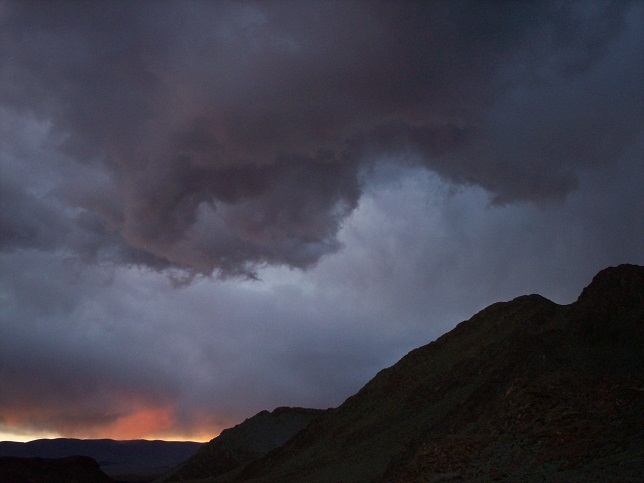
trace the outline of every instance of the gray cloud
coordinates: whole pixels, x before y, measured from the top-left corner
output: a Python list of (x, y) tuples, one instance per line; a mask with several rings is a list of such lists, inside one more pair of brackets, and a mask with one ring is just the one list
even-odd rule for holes
[[(632, 61), (643, 46), (637, 26), (642, 11), (636, 3), (590, 4), (585, 8), (557, 2), (539, 4), (415, 3), (199, 3), (153, 5), (145, 2), (100, 4), (7, 2), (0, 17), (3, 27), (0, 78), (4, 87), (0, 99), (9, 116), (29, 114), (49, 128), (49, 145), (84, 171), (90, 166), (103, 177), (102, 186), (64, 183), (58, 201), (70, 209), (85, 211), (73, 223), (92, 238), (95, 252), (109, 252), (113, 259), (162, 269), (172, 266), (192, 274), (249, 275), (265, 264), (306, 268), (339, 248), (336, 237), (343, 220), (358, 206), (362, 174), (381, 153), (411, 156), (451, 181), (481, 185), (501, 201), (562, 198), (575, 187), (579, 167), (608, 161), (611, 155), (628, 147), (641, 133), (641, 63)], [(46, 235), (15, 227), (10, 243), (30, 245)], [(43, 211), (34, 197), (14, 202), (23, 210)], [(48, 243), (78, 251), (68, 240)], [(616, 93), (610, 102), (602, 93)]]

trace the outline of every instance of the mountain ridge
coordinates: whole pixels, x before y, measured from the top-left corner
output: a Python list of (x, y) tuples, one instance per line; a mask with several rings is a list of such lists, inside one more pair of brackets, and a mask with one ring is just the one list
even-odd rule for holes
[[(644, 267), (623, 265), (600, 271), (573, 304), (559, 305), (539, 295), (520, 296), (510, 301), (490, 305), (433, 342), (411, 351), (394, 365), (381, 371), (354, 395), (307, 427), (284, 445), (246, 466), (239, 474), (213, 481), (325, 481), (439, 481), (444, 478), (479, 480), (503, 478), (509, 481), (577, 477), (590, 481), (619, 481), (644, 474), (642, 445), (644, 404), (642, 393), (634, 388), (643, 388), (642, 326), (644, 319)], [(586, 437), (588, 432), (602, 437)], [(558, 445), (560, 452), (549, 451)], [(601, 459), (603, 467), (595, 467)]]

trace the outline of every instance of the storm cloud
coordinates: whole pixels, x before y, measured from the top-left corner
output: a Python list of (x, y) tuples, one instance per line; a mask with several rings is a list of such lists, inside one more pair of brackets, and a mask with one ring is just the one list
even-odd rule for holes
[[(41, 129), (40, 146), (47, 144), (72, 173), (36, 196), (8, 186), (3, 216), (10, 231), (3, 244), (14, 248), (30, 244), (76, 250), (86, 256), (110, 255), (119, 263), (141, 264), (161, 269), (175, 267), (190, 274), (251, 275), (262, 265), (312, 266), (325, 254), (338, 251), (337, 233), (343, 221), (358, 205), (366, 171), (383, 155), (421, 164), (451, 181), (482, 186), (500, 201), (564, 198), (575, 187), (579, 168), (605, 163), (632, 144), (642, 132), (642, 64), (632, 61), (642, 49), (636, 26), (640, 8), (624, 3), (591, 5), (518, 3), (501, 5), (451, 2), (375, 2), (221, 3), (217, 2), (145, 3), (8, 2), (2, 10), (1, 99), (5, 119), (18, 117), (27, 129)], [(66, 220), (48, 218), (49, 228), (23, 214), (26, 209), (45, 217), (50, 196), (71, 212)], [(62, 233), (71, 231), (91, 240), (90, 246)], [(13, 137), (16, 126), (2, 136)], [(72, 174), (91, 170), (91, 176)]]
[(63, 2), (9, 1), (0, 3), (0, 251), (2, 319), (0, 330), (0, 425), (72, 435), (196, 435), (221, 428), (262, 409), (285, 404), (323, 407), (340, 403), (375, 372), (490, 303), (533, 291), (567, 304), (599, 268), (616, 263), (642, 263), (644, 158), (644, 8), (640, 2), (321, 2)]

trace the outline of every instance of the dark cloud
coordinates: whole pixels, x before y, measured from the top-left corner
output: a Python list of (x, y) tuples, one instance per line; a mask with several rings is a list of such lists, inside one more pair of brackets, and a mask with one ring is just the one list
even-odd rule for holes
[[(7, 2), (2, 9), (1, 102), (9, 116), (26, 113), (49, 126), (49, 142), (81, 167), (92, 163), (105, 180), (101, 187), (66, 184), (60, 201), (70, 209), (87, 211), (76, 229), (92, 232), (96, 252), (105, 248), (115, 259), (160, 268), (173, 266), (191, 273), (250, 274), (267, 263), (305, 268), (338, 249), (336, 236), (344, 218), (358, 206), (361, 172), (382, 154), (415, 156), (430, 169), (455, 182), (477, 184), (491, 191), (498, 200), (561, 198), (575, 188), (578, 168), (591, 163), (604, 163), (641, 134), (640, 62), (632, 62), (642, 43), (636, 27), (641, 8), (626, 3), (575, 5), (564, 3), (373, 2), (223, 3), (145, 3)], [(30, 245), (39, 234), (13, 227), (12, 243)], [(44, 211), (33, 198), (14, 202), (24, 210)], [(606, 89), (616, 94), (613, 103), (605, 100)]]

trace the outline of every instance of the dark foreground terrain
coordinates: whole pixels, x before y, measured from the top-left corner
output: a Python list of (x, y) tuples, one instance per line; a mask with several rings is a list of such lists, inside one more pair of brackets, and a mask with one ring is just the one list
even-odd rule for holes
[(533, 481), (644, 482), (644, 266), (623, 265), (602, 270), (573, 304), (561, 306), (538, 295), (521, 296), (509, 302), (493, 304), (432, 343), (412, 351), (392, 367), (385, 369), (339, 407), (325, 411), (281, 408), (269, 414), (266, 410), (205, 444), (198, 453), (165, 475), (162, 481), (271, 482), (341, 482)]
[(0, 481), (8, 483), (37, 483), (41, 482), (54, 483), (110, 483), (115, 482), (109, 476), (102, 472), (98, 464), (94, 459), (84, 456), (73, 456), (69, 457), (52, 459), (35, 457), (0, 457)]
[[(68, 439), (60, 438), (38, 440), (25, 443), (11, 442), (0, 442), (0, 458), (8, 456), (26, 458), (57, 459), (80, 455), (88, 456), (97, 462), (101, 470), (112, 478), (122, 481), (149, 481), (189, 458), (196, 453), (203, 443), (185, 442), (148, 441), (144, 440), (118, 441), (108, 439), (92, 440)], [(11, 481), (6, 479), (0, 469), (0, 482)]]

